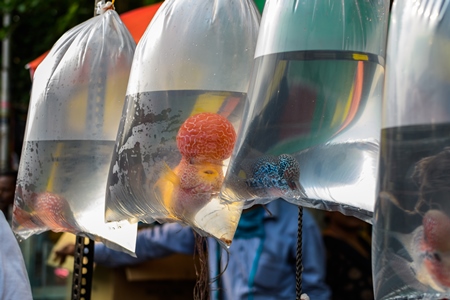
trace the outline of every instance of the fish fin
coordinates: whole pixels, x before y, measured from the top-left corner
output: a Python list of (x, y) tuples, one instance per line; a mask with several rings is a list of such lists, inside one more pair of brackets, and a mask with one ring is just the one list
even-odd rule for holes
[(300, 196), (305, 199), (308, 198), (308, 197), (304, 188), (301, 184), (302, 183), (298, 183), (298, 188), (300, 192)]
[(399, 255), (390, 249), (388, 249), (389, 265), (394, 272), (391, 276), (395, 274), (400, 277), (403, 282), (408, 285), (419, 291), (424, 291), (427, 289), (426, 286), (421, 278), (423, 273), (423, 270), (421, 266), (421, 262), (414, 261), (410, 261), (404, 257)]
[(288, 186), (294, 191), (298, 191), (297, 192), (302, 199), (308, 198), (305, 190), (301, 184), (301, 183), (297, 181), (292, 181), (294, 182), (288, 182)]
[(176, 173), (168, 166), (166, 162), (163, 162), (162, 164), (162, 168), (161, 177), (159, 178), (164, 178), (165, 180), (170, 182), (175, 186), (179, 186), (180, 182), (180, 180)]
[(175, 172), (164, 162), (160, 166), (159, 174), (159, 178), (153, 187), (153, 192), (155, 197), (159, 202), (161, 206), (165, 209), (167, 213), (167, 217), (170, 218), (174, 216), (171, 208), (173, 203), (173, 199), (176, 188), (180, 185), (180, 180)]

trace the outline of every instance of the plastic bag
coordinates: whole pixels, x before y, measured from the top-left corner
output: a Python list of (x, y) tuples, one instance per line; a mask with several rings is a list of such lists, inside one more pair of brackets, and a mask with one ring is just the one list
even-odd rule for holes
[(35, 71), (26, 127), (24, 142), (18, 174), (13, 215), (13, 231), (22, 239), (48, 230), (70, 232), (76, 234), (83, 234), (92, 239), (103, 242), (110, 247), (127, 252), (134, 252), (137, 230), (137, 226), (125, 220), (106, 224), (104, 217), (105, 193), (109, 167), (112, 156), (120, 118), (124, 103), (126, 88), (136, 44), (114, 9), (107, 11), (84, 22), (66, 32), (55, 44), (47, 56)]
[(131, 71), (124, 113), (120, 124), (116, 150), (111, 166), (108, 195), (105, 212), (107, 220), (119, 220), (124, 218), (146, 222), (177, 222), (191, 226), (201, 234), (211, 235), (226, 246), (230, 244), (242, 209), (240, 204), (222, 204), (217, 196), (219, 192), (236, 138), (236, 133), (241, 121), (243, 105), (248, 87), (259, 25), (259, 14), (252, 0), (168, 0), (163, 3), (138, 44)]
[(249, 101), (244, 112), (245, 116), (221, 193), (221, 199), (231, 202), (242, 201), (247, 207), (257, 203), (265, 203), (280, 197), (295, 204), (310, 207), (341, 211), (367, 221), (371, 219), (375, 197), (381, 115), (381, 103), (388, 10), (389, 4), (387, 0), (316, 1), (270, 0), (265, 4), (257, 45), (253, 75), (248, 94)]
[(415, 2), (403, 0), (397, 0), (393, 5), (388, 41), (387, 68), (384, 99), (380, 163), (378, 183), (378, 195), (375, 207), (373, 234), (373, 272), (376, 299), (444, 299), (450, 297), (450, 245), (448, 241), (450, 234), (450, 204), (448, 197), (450, 182), (450, 105), (448, 98), (450, 91), (450, 68), (448, 51), (450, 43), (450, 9), (448, 0), (432, 0)]

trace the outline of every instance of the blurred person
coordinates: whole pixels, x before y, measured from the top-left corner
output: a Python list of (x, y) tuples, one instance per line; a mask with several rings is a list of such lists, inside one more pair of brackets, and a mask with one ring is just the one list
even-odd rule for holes
[(31, 300), (32, 298), (31, 288), (24, 262), (22, 253), (9, 225), (5, 218), (3, 212), (0, 212), (0, 288), (0, 299), (5, 300)]
[[(296, 261), (298, 222), (298, 207), (280, 199), (270, 202), (265, 209), (259, 205), (244, 211), (239, 222), (233, 241), (229, 249), (229, 253), (219, 245), (214, 238), (207, 238), (209, 277), (211, 284), (211, 299), (236, 300), (246, 299), (263, 300), (269, 300), (296, 299)], [(94, 262), (107, 267), (116, 267), (136, 264), (152, 259), (156, 259), (175, 253), (194, 254), (195, 248), (195, 236), (192, 229), (176, 223), (165, 223), (160, 226), (140, 230), (137, 237), (136, 248), (136, 258), (125, 253), (112, 250), (100, 243), (96, 243), (94, 251)], [(304, 210), (302, 232), (303, 254), (302, 291), (314, 300), (327, 300), (330, 296), (330, 291), (325, 281), (325, 251), (319, 228), (308, 211)], [(63, 263), (66, 256), (74, 254), (74, 245), (70, 244), (56, 252), (56, 259)]]
[(352, 216), (348, 216), (336, 211), (327, 211), (325, 214), (325, 222), (326, 226), (322, 233), (327, 254), (327, 268), (326, 281), (331, 289), (331, 299), (336, 300), (348, 299), (369, 300), (374, 299), (371, 262), (370, 224)]
[(17, 175), (17, 171), (10, 171), (6, 172), (0, 172), (0, 209), (3, 213), (7, 220), (10, 220), (12, 215), (12, 209), (14, 201), (15, 190)]

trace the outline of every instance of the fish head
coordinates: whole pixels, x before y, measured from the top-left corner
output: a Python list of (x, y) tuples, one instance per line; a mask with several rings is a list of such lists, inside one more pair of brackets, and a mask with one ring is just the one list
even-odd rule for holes
[(260, 157), (255, 160), (251, 167), (251, 177), (247, 181), (247, 183), (250, 187), (261, 188), (278, 186), (280, 179), (279, 171), (278, 162), (275, 157), (269, 155), (265, 155)]
[(187, 159), (195, 158), (200, 159), (224, 160), (230, 157), (236, 141), (236, 133), (232, 124), (227, 118), (215, 113), (207, 112), (196, 114), (186, 119), (184, 123), (181, 126), (176, 136), (177, 146), (182, 156)]
[(450, 253), (444, 253), (430, 247), (430, 248), (426, 253), (423, 263), (427, 274), (429, 274), (430, 281), (436, 286), (434, 287), (430, 284), (433, 288), (439, 291), (450, 291)]
[(278, 158), (278, 163), (279, 167), (280, 175), (287, 179), (294, 180), (299, 180), (300, 176), (300, 167), (298, 162), (292, 155), (286, 154), (281, 154)]
[(433, 209), (425, 213), (422, 221), (424, 230), (422, 247), (426, 252), (424, 263), (426, 269), (437, 284), (444, 290), (449, 291), (450, 289), (450, 243), (449, 239), (450, 235), (450, 218), (442, 211)]
[[(450, 235), (450, 220), (442, 211), (434, 210), (430, 210), (423, 215), (422, 225), (418, 226), (414, 231), (408, 234), (394, 234), (394, 236), (401, 244), (404, 247), (390, 256), (390, 263), (396, 273), (404, 275), (410, 270), (414, 275), (415, 279), (425, 286), (427, 286), (437, 291), (443, 292), (450, 291), (450, 251), (448, 239)], [(406, 259), (401, 255), (402, 251), (406, 251), (410, 259)]]
[(423, 218), (424, 236), (425, 241), (428, 245), (434, 249), (444, 253), (450, 252), (450, 218), (443, 212), (439, 210), (433, 209), (426, 212)]
[(224, 177), (223, 172), (223, 167), (221, 164), (204, 161), (191, 160), (187, 163), (179, 164), (178, 172), (180, 180), (180, 186), (182, 190), (189, 191), (194, 194), (203, 193), (209, 193), (218, 192), (223, 182)]
[[(385, 282), (390, 281), (389, 285), (391, 289), (401, 289), (408, 287), (424, 293), (431, 288), (437, 291), (443, 292), (442, 288), (434, 279), (426, 267), (425, 263), (430, 249), (424, 241), (423, 226), (418, 226), (413, 232), (405, 234), (401, 233), (390, 233), (399, 243), (399, 247), (394, 247), (392, 243), (385, 251), (382, 265), (374, 276), (377, 282)], [(401, 282), (392, 279), (396, 276), (400, 277)]]

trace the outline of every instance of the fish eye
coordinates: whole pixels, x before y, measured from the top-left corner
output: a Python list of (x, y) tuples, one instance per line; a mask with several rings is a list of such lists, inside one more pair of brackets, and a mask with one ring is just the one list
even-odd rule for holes
[(433, 255), (435, 259), (439, 262), (441, 261), (440, 255), (438, 253), (434, 253)]

